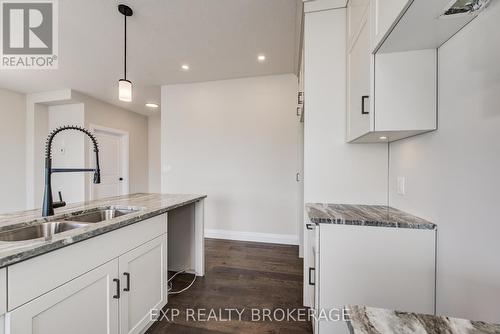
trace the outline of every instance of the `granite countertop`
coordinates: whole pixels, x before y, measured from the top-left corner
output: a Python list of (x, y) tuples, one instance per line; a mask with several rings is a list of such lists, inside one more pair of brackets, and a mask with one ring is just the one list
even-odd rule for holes
[(129, 195), (114, 197), (69, 205), (55, 210), (56, 215), (45, 218), (41, 217), (41, 209), (23, 211), (7, 214), (0, 214), (0, 233), (6, 231), (48, 221), (58, 221), (102, 207), (111, 206), (136, 209), (139, 211), (101, 222), (89, 224), (85, 226), (53, 235), (47, 238), (41, 238), (29, 240), (12, 242), (0, 241), (0, 268), (37, 256), (74, 243), (153, 217), (179, 207), (193, 203), (206, 197), (206, 195), (158, 194), (137, 193)]
[(441, 316), (436, 316), (402, 312), (391, 310), (361, 306), (347, 306), (350, 321), (347, 322), (349, 329), (352, 334), (414, 334), (412, 333), (424, 334), (500, 334), (500, 324), (495, 324)]
[(391, 227), (401, 228), (424, 229), (435, 229), (436, 225), (423, 219), (411, 215), (394, 208), (386, 206), (372, 205), (331, 204), (311, 203), (306, 204), (306, 210), (309, 220), (315, 224), (334, 224), (357, 225), (368, 226)]

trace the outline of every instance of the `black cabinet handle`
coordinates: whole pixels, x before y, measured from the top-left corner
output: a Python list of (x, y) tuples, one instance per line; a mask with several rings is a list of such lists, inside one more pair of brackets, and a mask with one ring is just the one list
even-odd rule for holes
[(314, 286), (315, 284), (315, 282), (312, 282), (312, 275), (311, 277), (312, 272), (315, 272), (315, 268), (311, 268), (310, 266), (308, 275), (309, 277), (309, 285), (310, 285)]
[(123, 273), (123, 274), (126, 278), (126, 287), (122, 290), (125, 291), (130, 291), (130, 273), (126, 272)]
[(120, 280), (118, 279), (113, 279), (113, 282), (117, 283), (116, 284), (116, 294), (114, 295), (113, 296), (114, 299), (119, 299), (120, 297)]
[(314, 224), (306, 224), (306, 229), (310, 230), (314, 230)]
[(365, 100), (369, 98), (370, 97), (366, 95), (361, 97), (361, 114), (366, 115), (364, 114), (369, 114), (369, 112), (365, 111)]

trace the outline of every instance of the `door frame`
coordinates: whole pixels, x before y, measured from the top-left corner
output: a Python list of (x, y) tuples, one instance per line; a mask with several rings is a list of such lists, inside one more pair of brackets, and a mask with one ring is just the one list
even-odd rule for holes
[[(113, 135), (120, 137), (121, 143), (121, 155), (122, 159), (121, 164), (122, 174), (124, 179), (121, 185), (121, 195), (125, 195), (129, 193), (129, 132), (118, 129), (103, 126), (91, 123), (89, 126), (90, 131), (94, 134), (97, 132), (105, 133)], [(89, 180), (89, 186), (87, 194), (88, 201), (94, 199), (92, 187), (93, 182), (91, 177)], [(89, 147), (89, 160), (93, 153), (93, 147)]]

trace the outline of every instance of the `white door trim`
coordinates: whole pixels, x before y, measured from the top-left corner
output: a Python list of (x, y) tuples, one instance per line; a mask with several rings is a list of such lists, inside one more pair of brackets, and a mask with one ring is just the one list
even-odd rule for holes
[[(124, 180), (121, 184), (121, 195), (129, 194), (129, 133), (120, 129), (116, 129), (94, 124), (89, 124), (89, 128), (92, 133), (101, 132), (116, 135), (120, 137), (121, 141), (122, 156), (122, 160), (121, 167)], [(93, 199), (92, 182), (92, 178), (89, 181), (89, 190), (87, 194), (88, 201)], [(93, 153), (93, 148), (89, 146), (89, 158)]]

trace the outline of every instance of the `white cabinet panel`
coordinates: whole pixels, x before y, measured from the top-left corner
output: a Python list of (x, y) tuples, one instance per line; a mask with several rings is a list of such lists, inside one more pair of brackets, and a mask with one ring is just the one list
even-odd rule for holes
[(2, 268), (1, 270), (0, 268), (0, 315), (5, 313), (7, 310), (7, 270), (6, 268)]
[(368, 11), (370, 0), (350, 0), (347, 5), (347, 36), (348, 46), (351, 46), (359, 33), (362, 27), (363, 21), (368, 13)]
[(304, 293), (303, 300), (304, 306), (308, 307), (313, 308), (315, 304), (314, 299), (314, 285), (310, 284), (310, 281), (314, 283), (314, 279), (313, 275), (315, 266), (314, 250), (315, 252), (315, 231), (316, 225), (309, 223), (304, 225), (304, 261), (303, 276), (304, 286), (303, 284)]
[(166, 261), (166, 246), (167, 240), (165, 235), (157, 238), (119, 257), (119, 266), (121, 281), (122, 292), (120, 302), (120, 334), (139, 333), (147, 326), (150, 319), (150, 309), (161, 309), (166, 303), (167, 294), (166, 287), (167, 274)]
[(112, 280), (118, 276), (118, 260), (113, 260), (73, 280), (6, 314), (7, 334), (55, 334), (60, 333), (83, 334), (93, 333), (106, 334), (118, 334), (118, 299), (113, 297), (117, 291), (117, 283)]
[(375, 59), (375, 73), (381, 73), (375, 76), (375, 117), (375, 131), (389, 131), (412, 130), (427, 131), (434, 130), (437, 125), (437, 49), (381, 54), (376, 54)]
[[(319, 238), (320, 248), (318, 279), (319, 288), (318, 307), (324, 309), (334, 308), (339, 309), (346, 305), (355, 304), (428, 314), (434, 314), (435, 307), (435, 230), (428, 230), (325, 224), (320, 224)], [(346, 323), (321, 321), (319, 325), (319, 333), (348, 333)]]
[(372, 19), (373, 26), (372, 30), (373, 34), (372, 43), (372, 50), (377, 46), (395, 22), (400, 14), (407, 4), (409, 0), (372, 0), (371, 13), (373, 20)]
[(366, 19), (363, 24), (362, 29), (358, 37), (355, 41), (348, 55), (348, 101), (347, 120), (348, 124), (347, 129), (347, 140), (350, 141), (359, 137), (370, 131), (370, 64), (371, 55), (369, 51), (369, 28)]

